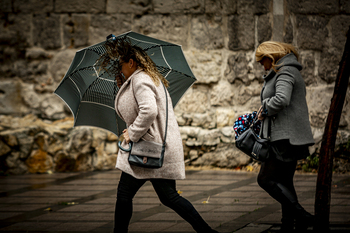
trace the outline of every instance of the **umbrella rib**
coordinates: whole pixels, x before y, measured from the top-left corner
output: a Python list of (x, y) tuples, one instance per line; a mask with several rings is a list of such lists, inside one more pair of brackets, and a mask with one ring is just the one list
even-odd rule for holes
[(81, 100), (82, 98), (82, 96), (80, 90), (77, 85), (71, 77), (72, 76), (67, 77), (72, 81), (79, 93), (80, 97)]
[(84, 54), (80, 62), (76, 67), (71, 73), (73, 73), (76, 69), (76, 68), (80, 66), (80, 65), (83, 61), (85, 57), (87, 49), (86, 51), (85, 49)]
[(80, 101), (82, 102), (96, 104), (106, 107), (110, 108), (110, 109), (114, 110), (116, 109), (112, 107), (107, 105), (95, 102), (89, 101)]

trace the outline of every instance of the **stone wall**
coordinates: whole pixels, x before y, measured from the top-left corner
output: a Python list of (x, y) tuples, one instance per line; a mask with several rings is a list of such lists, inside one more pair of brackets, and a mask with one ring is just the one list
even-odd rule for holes
[[(182, 45), (187, 59), (198, 80), (184, 96), (175, 109), (184, 144), (185, 158), (191, 165), (206, 165), (232, 168), (248, 164), (250, 160), (235, 148), (232, 126), (234, 121), (239, 115), (257, 110), (260, 105), (259, 95), (262, 84), (263, 69), (254, 59), (254, 49), (263, 41), (274, 40), (292, 43), (299, 48), (301, 62), (304, 67), (302, 74), (307, 85), (307, 98), (314, 137), (317, 143), (312, 149), (312, 153), (318, 148), (326, 120), (341, 57), (350, 23), (350, 3), (346, 0), (184, 0), (24, 0), (0, 0), (1, 11), (0, 26), (0, 154), (1, 171), (7, 173), (92, 170), (113, 168), (116, 156), (118, 138), (104, 131), (85, 127), (72, 129), (72, 116), (68, 108), (53, 92), (66, 72), (77, 50), (104, 40), (109, 33), (120, 34), (130, 30)], [(349, 140), (350, 128), (350, 88), (348, 90), (340, 125), (337, 143)]]

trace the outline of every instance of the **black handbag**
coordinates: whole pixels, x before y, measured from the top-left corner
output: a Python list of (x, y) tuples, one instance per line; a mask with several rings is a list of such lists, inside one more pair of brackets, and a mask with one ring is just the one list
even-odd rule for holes
[(163, 143), (158, 143), (149, 141), (145, 141), (141, 140), (137, 142), (129, 142), (129, 149), (122, 148), (120, 140), (118, 143), (119, 148), (124, 151), (129, 152), (129, 156), (128, 160), (130, 164), (146, 168), (161, 168), (163, 165), (165, 148), (166, 144), (166, 139), (168, 123), (168, 99), (165, 87), (162, 82), (166, 98), (166, 123), (165, 134)]
[[(252, 158), (259, 161), (263, 162), (266, 160), (270, 157), (270, 140), (266, 139), (259, 138), (256, 134), (253, 129), (254, 124), (256, 124), (258, 120), (254, 119), (252, 124), (251, 124), (249, 128), (240, 135), (238, 137), (235, 142), (237, 148)], [(260, 114), (257, 114), (256, 119), (257, 117)]]

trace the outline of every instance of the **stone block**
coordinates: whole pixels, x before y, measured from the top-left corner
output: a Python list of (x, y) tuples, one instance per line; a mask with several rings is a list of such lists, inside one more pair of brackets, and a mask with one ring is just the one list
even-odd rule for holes
[(66, 115), (65, 110), (65, 103), (53, 93), (48, 93), (44, 95), (41, 95), (41, 98), (39, 110), (42, 118), (53, 120), (63, 119)]
[[(8, 13), (10, 14), (3, 15), (0, 20), (0, 44), (9, 45), (14, 47), (14, 50), (10, 50), (19, 53), (23, 49), (31, 45), (32, 45), (31, 38), (31, 33), (29, 29), (31, 28), (31, 24), (32, 16), (29, 14), (16, 14)], [(12, 57), (16, 58), (20, 56), (20, 54)]]
[(201, 113), (193, 113), (187, 114), (187, 113), (182, 115), (183, 119), (185, 119), (188, 124), (194, 127), (201, 127), (207, 129), (212, 129), (216, 127), (216, 117), (215, 112), (211, 111), (207, 111), (209, 112)]
[(64, 41), (64, 45), (68, 47), (80, 47), (89, 45), (89, 34), (90, 20), (90, 16), (86, 14), (72, 14), (71, 16), (65, 15), (62, 18), (63, 26), (64, 24), (63, 31)]
[(213, 14), (217, 14), (228, 15), (237, 13), (237, 2), (234, 0), (205, 0), (205, 13)]
[(252, 50), (254, 49), (255, 27), (255, 23), (254, 16), (252, 15), (233, 15), (228, 18), (228, 37), (229, 41), (228, 42), (228, 47), (229, 49), (234, 51), (241, 50)]
[(336, 50), (332, 49), (334, 50), (322, 52), (320, 56), (320, 64), (318, 67), (318, 73), (319, 77), (327, 83), (333, 83), (336, 79), (337, 73), (338, 75), (339, 64), (341, 60), (343, 52), (339, 50)]
[(185, 14), (192, 13), (204, 13), (205, 9), (205, 0), (180, 0), (176, 1), (168, 0), (154, 0), (152, 1), (154, 10), (155, 13), (166, 14), (171, 14), (180, 13)]
[(335, 14), (339, 13), (339, 1), (329, 0), (316, 0), (312, 1), (306, 0), (287, 0), (286, 2), (287, 8), (290, 12), (300, 14)]
[(197, 16), (192, 19), (191, 24), (191, 44), (194, 48), (202, 50), (211, 49), (220, 49), (224, 47), (224, 36), (223, 32), (221, 28), (222, 24), (222, 20), (221, 17), (215, 16)]
[(71, 49), (67, 49), (59, 51), (57, 53), (53, 54), (53, 57), (50, 62), (50, 67), (49, 71), (52, 76), (53, 76), (54, 81), (58, 84), (62, 79), (66, 73), (75, 55), (76, 51), (77, 50)]
[(237, 12), (239, 15), (244, 14), (259, 14), (257, 15), (263, 14), (267, 14), (272, 8), (272, 4), (273, 0), (237, 0)]
[(209, 110), (210, 109), (210, 105), (208, 96), (209, 88), (205, 86), (191, 86), (193, 87), (189, 89), (178, 103), (175, 109), (176, 112), (181, 113), (203, 113)]
[(135, 19), (133, 27), (135, 31), (148, 36), (180, 45), (185, 49), (189, 46), (187, 44), (189, 33), (189, 29), (190, 21), (188, 15), (145, 15), (137, 19)]
[(0, 12), (7, 13), (13, 12), (12, 11), (12, 0), (0, 0), (0, 3), (1, 7)]
[(142, 15), (152, 10), (152, 6), (151, 1), (147, 0), (108, 0), (107, 3), (106, 11), (108, 14), (119, 13)]
[(332, 17), (329, 22), (330, 28), (329, 39), (330, 43), (326, 45), (331, 49), (335, 48), (339, 51), (343, 52), (345, 47), (345, 44), (347, 37), (346, 35), (350, 28), (350, 16), (346, 15), (339, 15)]
[(348, 0), (340, 0), (340, 12), (343, 13), (349, 14), (350, 12), (350, 1)]
[(23, 104), (22, 97), (22, 86), (20, 81), (16, 80), (1, 80), (0, 83), (0, 114), (17, 114), (28, 113), (28, 108)]
[(61, 41), (60, 24), (60, 16), (56, 14), (50, 14), (49, 16), (45, 14), (41, 14), (37, 15), (34, 15), (33, 20), (33, 34), (32, 32), (34, 45), (40, 47), (47, 49), (56, 49), (61, 47), (62, 45)]
[(235, 144), (225, 144), (221, 143), (214, 152), (205, 153), (195, 161), (191, 163), (194, 165), (209, 166), (220, 167), (233, 168), (241, 166), (246, 165), (250, 162), (250, 157), (239, 151), (234, 145)]
[[(221, 108), (216, 110), (217, 128), (222, 128), (227, 126), (233, 129), (232, 127), (236, 119), (236, 115), (234, 111), (230, 107), (228, 108)], [(227, 136), (229, 135), (224, 135)]]
[(328, 25), (329, 19), (322, 16), (317, 16), (311, 15), (313, 16), (298, 15), (296, 18), (298, 34), (297, 37), (297, 44), (299, 49), (316, 50), (322, 50), (325, 44), (325, 40), (328, 36), (327, 23)]
[(257, 37), (258, 41), (259, 44), (265, 41), (271, 40), (272, 36), (272, 25), (271, 14), (264, 14), (266, 15), (262, 15), (258, 16), (257, 28), (258, 38)]
[(287, 15), (288, 16), (285, 16), (284, 28), (283, 37), (283, 42), (292, 44), (293, 42), (293, 33), (294, 31), (293, 26), (291, 22), (291, 16)]
[[(259, 82), (255, 81), (254, 82), (247, 86), (243, 84), (238, 85), (238, 84), (233, 86), (232, 89), (232, 94), (233, 92), (232, 99), (232, 105), (238, 105), (242, 106), (243, 105), (247, 106), (251, 106), (250, 101), (253, 102), (253, 106), (258, 105), (260, 104), (260, 100), (255, 100), (260, 98), (260, 93), (262, 86)], [(257, 109), (257, 107), (251, 107), (250, 113), (251, 112)], [(255, 104), (254, 101), (258, 101)]]
[[(10, 152), (11, 152), (11, 148), (7, 145), (1, 140), (0, 139), (0, 157), (5, 155)], [(1, 139), (1, 136), (0, 138)]]
[(309, 86), (307, 85), (317, 84), (317, 77), (315, 76), (316, 70), (316, 59), (313, 52), (307, 51), (301, 51), (299, 55), (299, 60), (304, 69), (301, 70), (301, 74), (304, 80), (306, 85)]
[(227, 62), (227, 67), (225, 71), (225, 76), (230, 83), (235, 83), (236, 79), (241, 81), (245, 84), (248, 85), (255, 79), (260, 79), (263, 74), (263, 70), (260, 65), (260, 64), (255, 61), (255, 53), (246, 53), (238, 52), (240, 53), (235, 53), (229, 56)]
[(311, 126), (321, 128), (325, 125), (327, 118), (330, 105), (332, 96), (333, 96), (334, 85), (329, 84), (331, 85), (320, 85), (316, 87), (308, 87), (307, 89), (307, 93), (306, 98), (309, 110), (310, 122)]
[(188, 62), (194, 74), (197, 79), (196, 83), (203, 84), (218, 83), (220, 79), (222, 71), (222, 52), (217, 50), (206, 51), (202, 50), (188, 50), (190, 51), (185, 51), (185, 55)]
[(213, 87), (210, 93), (210, 102), (211, 106), (230, 106), (233, 95), (232, 91), (231, 84), (225, 80), (223, 80)]
[(104, 0), (58, 0), (60, 1), (55, 1), (55, 12), (60, 13), (105, 13), (106, 11), (106, 1)]
[(131, 30), (132, 28), (131, 23), (131, 19), (130, 15), (124, 14), (110, 14), (106, 15), (104, 14), (98, 15), (92, 14), (94, 15), (91, 15), (89, 34), (89, 44), (95, 44), (100, 42), (106, 40), (106, 37), (111, 34), (117, 35), (122, 34)]
[(53, 12), (54, 6), (54, 1), (52, 0), (39, 1), (37, 0), (15, 0), (17, 1), (13, 1), (13, 4), (14, 12), (19, 13), (38, 13), (49, 12)]

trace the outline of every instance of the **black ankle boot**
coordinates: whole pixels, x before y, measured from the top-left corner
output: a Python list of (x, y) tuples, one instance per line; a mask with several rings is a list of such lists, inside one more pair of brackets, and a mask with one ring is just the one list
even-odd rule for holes
[(280, 231), (282, 233), (282, 232), (289, 233), (294, 232), (294, 218), (284, 217), (282, 217), (281, 221), (282, 223)]
[(298, 203), (295, 206), (295, 220), (296, 218), (295, 224), (295, 228), (297, 232), (301, 232), (306, 231), (309, 226), (313, 226), (314, 224), (314, 216), (309, 213)]

